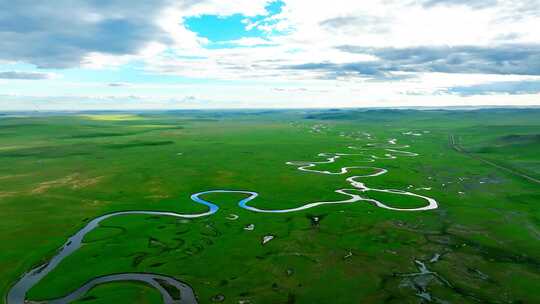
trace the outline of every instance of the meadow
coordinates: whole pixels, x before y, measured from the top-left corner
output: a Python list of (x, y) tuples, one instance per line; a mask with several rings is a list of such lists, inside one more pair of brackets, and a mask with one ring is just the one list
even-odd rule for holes
[[(389, 171), (383, 175), (357, 178), (372, 189), (396, 189), (436, 199), (438, 208), (424, 211), (400, 211), (382, 208), (368, 201), (324, 205), (289, 213), (260, 213), (238, 207), (238, 202), (247, 196), (241, 193), (208, 193), (202, 198), (220, 207), (215, 214), (197, 218), (136, 214), (108, 217), (84, 237), (82, 245), (28, 291), (27, 299), (36, 301), (62, 298), (94, 278), (123, 273), (150, 273), (171, 277), (190, 286), (200, 303), (540, 303), (540, 135), (540, 109), (428, 110), (290, 110), (182, 111), (129, 113), (97, 112), (93, 113), (3, 114), (0, 118), (0, 292), (5, 303), (9, 291), (24, 273), (52, 258), (71, 236), (100, 215), (129, 210), (168, 211), (183, 214), (204, 213), (208, 208), (189, 199), (192, 194), (217, 189), (252, 191), (259, 193), (248, 206), (276, 210), (300, 207), (308, 203), (349, 199), (335, 190), (352, 188), (346, 177), (373, 174), (373, 169), (357, 168), (343, 174), (327, 174), (298, 170), (297, 162), (323, 162), (328, 158), (318, 153), (343, 153), (335, 161), (313, 165), (309, 169), (334, 173), (345, 167), (378, 167)], [(162, 294), (150, 285), (127, 280), (97, 285), (76, 299), (74, 303), (163, 303)], [(417, 208), (427, 204), (423, 199), (394, 192), (356, 191), (356, 195), (386, 203), (391, 208)], [(385, 149), (403, 146), (417, 157)], [(175, 288), (162, 284), (173, 295)], [(183, 303), (179, 294), (174, 295), (178, 303)], [(274, 238), (264, 243), (266, 235)]]

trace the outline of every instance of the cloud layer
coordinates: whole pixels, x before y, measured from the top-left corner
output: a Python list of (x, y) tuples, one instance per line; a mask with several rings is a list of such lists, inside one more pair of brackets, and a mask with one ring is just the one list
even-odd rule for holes
[(12, 71), (9, 71), (5, 72), (0, 72), (0, 79), (25, 80), (40, 80), (49, 79), (53, 78), (53, 75), (49, 73), (35, 72), (26, 72)]
[(0, 57), (5, 60), (21, 61), (45, 68), (63, 68), (77, 66), (91, 53), (100, 53), (118, 55), (127, 55), (137, 53), (152, 42), (166, 43), (170, 42), (170, 37), (154, 22), (162, 8), (168, 3), (164, 0), (148, 2), (142, 1), (81, 1), (75, 2), (67, 0), (49, 1), (23, 1), (0, 1)]
[(446, 90), (446, 92), (463, 96), (486, 95), (503, 94), (514, 95), (531, 94), (535, 94), (540, 92), (540, 80), (530, 80), (528, 81), (513, 81), (501, 82), (487, 83), (467, 86), (463, 86), (453, 87)]
[[(52, 96), (52, 87), (68, 96), (75, 89), (97, 92), (97, 97), (123, 93), (127, 90), (143, 91), (142, 97), (160, 93), (160, 79), (177, 79), (182, 83), (191, 82), (190, 94), (222, 105), (229, 102), (239, 105), (241, 100), (253, 100), (254, 106), (271, 104), (273, 99), (276, 106), (288, 97), (298, 97), (298, 107), (303, 107), (311, 100), (336, 100), (348, 106), (369, 101), (376, 103), (408, 99), (422, 104), (424, 95), (448, 104), (451, 97), (456, 102), (472, 96), (518, 94), (529, 103), (540, 103), (537, 82), (540, 76), (540, 0), (405, 0), (356, 1), (268, 0), (167, 0), (145, 1), (112, 0), (56, 1), (0, 1), (0, 62), (2, 83), (24, 79), (37, 80), (31, 91), (39, 96)], [(230, 24), (242, 29), (229, 41), (213, 41), (208, 32), (224, 30)], [(198, 32), (186, 26), (190, 18), (213, 21), (212, 27)], [(0, 93), (18, 96), (28, 91), (11, 84), (0, 88)], [(171, 93), (164, 98), (185, 100), (180, 88), (167, 88)], [(231, 84), (222, 96), (210, 94), (224, 82)], [(246, 83), (255, 83), (257, 88), (273, 88), (264, 91), (256, 90), (245, 93)], [(253, 94), (244, 99), (243, 94)]]

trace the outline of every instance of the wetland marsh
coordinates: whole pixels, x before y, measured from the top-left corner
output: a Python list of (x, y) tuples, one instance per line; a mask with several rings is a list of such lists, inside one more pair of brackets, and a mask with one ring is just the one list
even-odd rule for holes
[(80, 115), (47, 115), (5, 116), (0, 119), (0, 167), (0, 202), (1, 214), (0, 289), (7, 304), (30, 302), (71, 303), (420, 303), (534, 303), (540, 301), (536, 291), (540, 281), (540, 191), (535, 179), (539, 177), (538, 139), (540, 111), (507, 109), (468, 111), (360, 110), (220, 111), (188, 111), (153, 113), (96, 113)]

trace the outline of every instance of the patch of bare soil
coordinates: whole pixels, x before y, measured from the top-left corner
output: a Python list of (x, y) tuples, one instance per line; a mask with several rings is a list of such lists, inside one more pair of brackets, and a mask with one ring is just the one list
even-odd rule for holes
[(52, 188), (67, 187), (73, 190), (76, 190), (88, 187), (96, 184), (103, 178), (102, 176), (90, 178), (86, 178), (82, 177), (78, 172), (73, 174), (69, 175), (62, 178), (50, 181), (43, 182), (37, 185), (31, 192), (33, 194), (38, 194), (43, 193), (47, 191)]

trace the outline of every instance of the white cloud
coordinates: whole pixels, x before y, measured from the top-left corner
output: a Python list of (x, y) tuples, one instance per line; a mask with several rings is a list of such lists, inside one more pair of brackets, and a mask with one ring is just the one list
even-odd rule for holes
[[(188, 0), (179, 1), (160, 0), (151, 6), (133, 5), (131, 1), (116, 0), (107, 5), (96, 7), (81, 6), (74, 10), (75, 18), (51, 12), (50, 7), (34, 11), (38, 16), (43, 13), (43, 18), (29, 24), (38, 28), (37, 34), (30, 34), (19, 28), (7, 33), (0, 45), (0, 60), (25, 62), (45, 66), (68, 67), (80, 65), (86, 69), (120, 68), (129, 62), (143, 63), (144, 72), (156, 75), (174, 75), (190, 78), (204, 79), (209, 83), (185, 87), (156, 85), (151, 83), (130, 85), (129, 89), (139, 91), (142, 102), (152, 99), (182, 100), (181, 106), (189, 106), (188, 94), (209, 102), (206, 106), (327, 106), (341, 106), (388, 105), (418, 103), (485, 102), (476, 96), (457, 96), (447, 93), (450, 88), (501, 82), (535, 80), (540, 73), (540, 3), (536, 1), (515, 0), (503, 1), (485, 0), (465, 1), (429, 0), (331, 1), (285, 0), (281, 13), (270, 16), (265, 8), (271, 0), (202, 1)], [(247, 37), (211, 45), (231, 48), (207, 48), (211, 42), (186, 28), (182, 21), (189, 17), (205, 15), (230, 16), (235, 14), (243, 15), (247, 30), (256, 28), (266, 33), (265, 37)], [(126, 23), (137, 31), (117, 41), (111, 36), (105, 41), (88, 36), (76, 37), (77, 33), (94, 30), (111, 20), (128, 20), (140, 23)], [(12, 16), (25, 17), (22, 4), (20, 9), (0, 13), (0, 21), (15, 27), (22, 25), (9, 22)], [(39, 51), (30, 41), (37, 37), (38, 42), (47, 46), (50, 38), (66, 38), (61, 45), (50, 44), (50, 52)], [(512, 102), (521, 103), (539, 102), (536, 94), (522, 94)], [(58, 83), (58, 91), (71, 92), (73, 84)], [(31, 52), (16, 53), (23, 45), (30, 45)], [(214, 80), (228, 80), (230, 85), (215, 84)], [(252, 22), (252, 16), (266, 16), (261, 20)], [(48, 96), (44, 88), (41, 97)], [(162, 89), (168, 90), (164, 97)]]
[(273, 1), (271, 0), (236, 0), (232, 1), (210, 0), (204, 1), (193, 1), (191, 5), (186, 9), (182, 8), (185, 12), (184, 15), (188, 16), (207, 15), (229, 16), (235, 14), (240, 14), (249, 17), (260, 15), (267, 15), (266, 6)]
[[(315, 79), (328, 77), (323, 71), (306, 69), (300, 72), (285, 69), (289, 66), (317, 63), (346, 64), (379, 60), (375, 54), (350, 52), (339, 48), (345, 45), (370, 48), (461, 47), (495, 48), (504, 43), (519, 47), (540, 41), (540, 30), (535, 30), (531, 23), (540, 23), (538, 15), (534, 13), (511, 12), (516, 3), (486, 1), (471, 3), (461, 2), (456, 6), (440, 0), (430, 5), (409, 1), (382, 1), (358, 2), (338, 0), (332, 2), (299, 0), (286, 0), (282, 13), (267, 18), (278, 22), (265, 23), (269, 32), (275, 33), (274, 29), (287, 30), (282, 34), (271, 34), (265, 38), (242, 38), (228, 43), (241, 47), (232, 49), (199, 49), (196, 53), (203, 58), (189, 60), (184, 57), (191, 55), (190, 50), (177, 52), (177, 56), (155, 56), (148, 59), (148, 68), (151, 72), (172, 74), (188, 77), (222, 79), (250, 79), (254, 77), (270, 80), (295, 79)], [(213, 1), (203, 5), (208, 12), (213, 11)], [(259, 24), (245, 21), (249, 28)], [(356, 73), (342, 73), (347, 79)], [(381, 67), (387, 63), (381, 62)]]
[(35, 72), (15, 71), (0, 71), (0, 79), (21, 80), (41, 80), (57, 78), (58, 77), (56, 74), (52, 73)]

